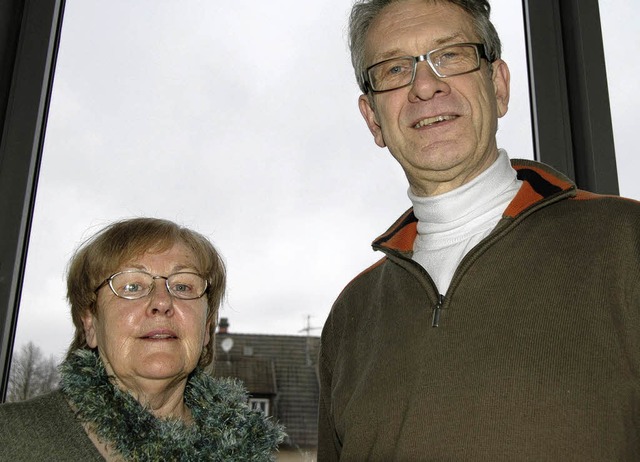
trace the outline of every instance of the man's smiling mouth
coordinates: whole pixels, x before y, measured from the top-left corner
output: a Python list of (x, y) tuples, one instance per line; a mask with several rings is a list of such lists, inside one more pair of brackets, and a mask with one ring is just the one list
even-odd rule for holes
[(450, 115), (439, 115), (441, 116), (432, 117), (424, 119), (419, 122), (413, 127), (417, 129), (422, 127), (429, 126), (445, 121), (454, 120), (458, 116)]

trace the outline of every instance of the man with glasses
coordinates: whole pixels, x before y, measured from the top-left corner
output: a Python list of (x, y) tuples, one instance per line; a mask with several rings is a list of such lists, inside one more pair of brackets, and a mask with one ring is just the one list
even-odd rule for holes
[(549, 167), (532, 161), (511, 161), (495, 140), (498, 119), (506, 114), (509, 100), (509, 68), (501, 58), (501, 43), (489, 18), (490, 6), (487, 0), (358, 0), (350, 16), (350, 43), (353, 63), (360, 88), (359, 108), (378, 146), (387, 147), (406, 173), (412, 207), (372, 244), (385, 257), (353, 280), (338, 297), (323, 329), (319, 371), (321, 384), (318, 460), (405, 460), (640, 460), (640, 207), (631, 201), (586, 193)]

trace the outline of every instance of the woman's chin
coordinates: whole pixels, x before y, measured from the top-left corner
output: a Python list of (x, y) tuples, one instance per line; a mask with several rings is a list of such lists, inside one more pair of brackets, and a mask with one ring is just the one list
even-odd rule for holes
[(142, 377), (150, 379), (156, 379), (158, 380), (165, 379), (169, 380), (174, 379), (186, 378), (192, 370), (192, 369), (186, 367), (183, 361), (157, 361), (146, 363), (137, 368), (138, 374)]
[(172, 382), (177, 380), (186, 379), (189, 374), (195, 369), (195, 364), (191, 365), (186, 362), (184, 354), (180, 354), (161, 352), (156, 352), (152, 354), (141, 355), (132, 366), (133, 375), (140, 379), (153, 380), (166, 380)]

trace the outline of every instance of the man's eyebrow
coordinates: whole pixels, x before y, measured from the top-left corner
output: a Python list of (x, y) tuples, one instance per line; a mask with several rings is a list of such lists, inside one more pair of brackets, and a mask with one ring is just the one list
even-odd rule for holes
[(453, 34), (443, 37), (436, 39), (435, 42), (436, 47), (444, 46), (450, 44), (459, 43), (462, 41), (468, 41), (465, 35), (461, 31)]
[(375, 61), (376, 63), (382, 61), (393, 58), (403, 56), (408, 56), (407, 54), (396, 48), (396, 49), (389, 50), (381, 54), (376, 56)]
[[(461, 32), (457, 32), (452, 34), (439, 38), (434, 41), (434, 46), (425, 51), (425, 53), (434, 49), (451, 44), (457, 43), (463, 41), (467, 41), (466, 36)], [(376, 54), (374, 64), (385, 60), (394, 58), (398, 57), (409, 56), (406, 52), (404, 52), (398, 48), (393, 48), (395, 49), (388, 50), (383, 53), (377, 55)]]

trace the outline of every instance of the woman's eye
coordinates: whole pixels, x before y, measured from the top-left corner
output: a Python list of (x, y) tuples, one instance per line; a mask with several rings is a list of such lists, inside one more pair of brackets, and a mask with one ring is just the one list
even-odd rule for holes
[(142, 290), (142, 286), (140, 284), (136, 283), (128, 283), (130, 284), (126, 284), (123, 288), (124, 293), (134, 293), (139, 291)]
[(191, 287), (189, 285), (185, 284), (178, 283), (173, 286), (173, 291), (178, 292), (182, 292), (187, 293), (191, 291)]

